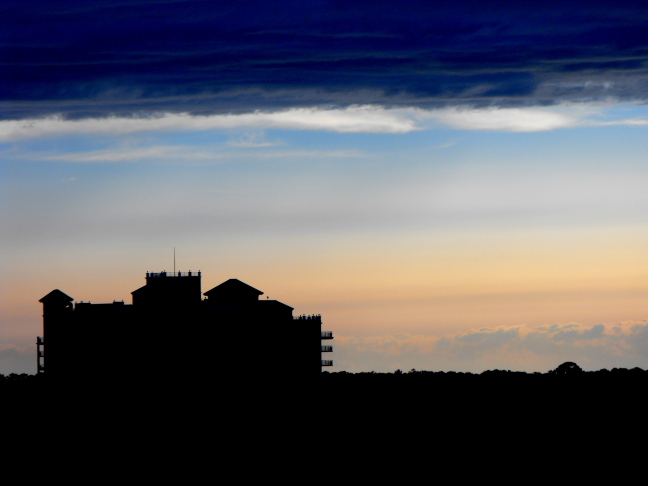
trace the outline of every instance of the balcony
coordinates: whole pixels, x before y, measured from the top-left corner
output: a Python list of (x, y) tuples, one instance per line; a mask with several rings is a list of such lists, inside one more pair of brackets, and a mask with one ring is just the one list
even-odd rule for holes
[(333, 339), (333, 335), (332, 331), (321, 331), (321, 339)]
[(45, 357), (44, 346), (44, 341), (42, 337), (37, 337), (37, 373), (39, 374), (44, 372), (44, 364), (43, 362)]
[(332, 352), (332, 346), (328, 345), (322, 345), (321, 348), (321, 352)]
[(333, 366), (333, 361), (331, 360), (321, 360), (321, 366)]

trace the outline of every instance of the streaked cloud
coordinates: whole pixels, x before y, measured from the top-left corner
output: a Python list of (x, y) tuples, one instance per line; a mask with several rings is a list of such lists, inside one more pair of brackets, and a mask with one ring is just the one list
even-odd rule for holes
[[(184, 147), (172, 146), (153, 146), (155, 147), (131, 148), (115, 148), (103, 150), (69, 153), (54, 155), (40, 155), (33, 154), (28, 157), (32, 160), (36, 160), (58, 162), (84, 163), (126, 162), (137, 162), (150, 159), (161, 160), (181, 158), (185, 154)], [(203, 154), (204, 157), (219, 158), (217, 154)]]
[[(247, 160), (248, 156), (245, 152), (212, 148), (185, 146), (155, 146), (151, 147), (144, 147), (112, 148), (90, 151), (77, 151), (53, 155), (29, 152), (16, 156), (13, 160), (24, 160), (44, 162), (81, 163), (131, 163), (151, 161), (168, 164), (197, 164), (201, 165), (221, 163), (225, 161)], [(288, 159), (299, 158), (303, 159), (340, 158), (354, 158), (367, 156), (360, 150), (351, 149), (349, 150), (284, 150), (270, 151), (253, 155), (257, 159)], [(61, 181), (70, 181), (76, 179), (70, 178)]]
[(392, 110), (374, 106), (353, 106), (343, 109), (298, 108), (276, 112), (256, 112), (252, 113), (203, 116), (167, 113), (160, 116), (120, 118), (115, 117), (79, 120), (69, 120), (59, 117), (17, 121), (0, 121), (0, 142), (4, 142), (36, 137), (70, 135), (97, 134), (121, 135), (151, 131), (192, 131), (246, 128), (314, 130), (334, 131), (344, 133), (405, 133), (416, 129), (416, 118), (425, 115), (418, 109), (396, 109)]
[(572, 127), (581, 123), (581, 119), (574, 113), (568, 113), (563, 107), (541, 108), (502, 108), (494, 107), (482, 109), (475, 109), (454, 107), (447, 109), (437, 110), (428, 112), (430, 117), (446, 126), (467, 130), (489, 130), (519, 132), (532, 132), (545, 131)]
[(232, 147), (239, 148), (264, 148), (278, 146), (284, 143), (280, 141), (272, 141), (266, 140), (263, 132), (251, 132), (253, 133), (248, 133), (236, 140), (230, 140), (227, 144)]
[(61, 113), (70, 118), (95, 118), (115, 114), (189, 113), (193, 115), (249, 112), (259, 108), (275, 111), (308, 106), (349, 106), (354, 104), (428, 108), (455, 105), (518, 107), (615, 98), (627, 101), (648, 99), (647, 13), (643, 5), (633, 2), (550, 2), (535, 10), (524, 3), (463, 1), (451, 3), (411, 0), (405, 9), (398, 1), (365, 2), (361, 4), (285, 1), (281, 9), (238, 1), (213, 5), (197, 0), (170, 2), (128, 2), (108, 0), (79, 9), (42, 0), (12, 2), (1, 7), (3, 85), (0, 94), (1, 118), (26, 119)]
[[(370, 105), (341, 108), (296, 108), (283, 111), (201, 116), (167, 113), (149, 117), (135, 117), (121, 118), (115, 117), (74, 120), (65, 119), (61, 116), (29, 120), (10, 120), (0, 121), (0, 142), (9, 142), (32, 138), (73, 135), (124, 135), (148, 132), (176, 132), (239, 129), (279, 129), (331, 131), (341, 133), (381, 133), (400, 134), (420, 130), (447, 127), (464, 130), (483, 130), (517, 132), (536, 132), (583, 126), (629, 125), (636, 126), (648, 126), (648, 120), (641, 118), (614, 120), (601, 119), (615, 106), (595, 104), (566, 104), (549, 107), (507, 108), (490, 107), (486, 108), (458, 107), (430, 110), (415, 108), (390, 108)], [(229, 146), (241, 148), (259, 148), (276, 146), (280, 142), (272, 142), (253, 134), (228, 143)], [(152, 151), (166, 152), (170, 149), (161, 147), (142, 152), (143, 159), (153, 155)]]
[(604, 122), (591, 122), (590, 125), (601, 126), (648, 126), (648, 120), (642, 119), (623, 119), (625, 120), (620, 120)]
[(444, 143), (438, 145), (433, 148), (439, 150), (450, 148), (455, 146), (459, 142), (455, 141), (452, 141)]

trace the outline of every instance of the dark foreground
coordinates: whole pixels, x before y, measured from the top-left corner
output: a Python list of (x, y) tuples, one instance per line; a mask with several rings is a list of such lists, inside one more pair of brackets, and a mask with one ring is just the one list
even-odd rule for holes
[(480, 481), (499, 484), (548, 482), (566, 484), (612, 479), (623, 484), (629, 465), (643, 464), (642, 449), (631, 445), (645, 438), (645, 394), (648, 372), (637, 368), (585, 372), (568, 366), (548, 373), (523, 373), (495, 370), (479, 374), (417, 371), (389, 373), (324, 373), (312, 382), (294, 381), (282, 375), (239, 376), (224, 372), (207, 376), (153, 376), (123, 379), (50, 381), (43, 375), (0, 376), (0, 390), (5, 422), (19, 425), (24, 437), (37, 442), (38, 458), (50, 457), (69, 474), (69, 464), (83, 464), (95, 473), (120, 478), (131, 468), (144, 479), (169, 480), (192, 484), (208, 473), (220, 478), (236, 475), (243, 483), (281, 477), (281, 483), (301, 484), (304, 476), (331, 476), (330, 481), (387, 484), (444, 478), (453, 483)]

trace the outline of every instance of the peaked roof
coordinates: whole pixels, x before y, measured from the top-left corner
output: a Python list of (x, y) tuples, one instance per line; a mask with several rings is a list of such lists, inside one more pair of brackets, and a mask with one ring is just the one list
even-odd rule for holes
[(147, 286), (143, 286), (139, 288), (134, 291), (131, 292), (131, 294), (133, 294), (144, 291), (146, 288), (147, 290)]
[(230, 279), (226, 281), (204, 293), (204, 295), (208, 296), (213, 295), (217, 295), (221, 293), (245, 293), (250, 294), (254, 293), (257, 295), (261, 295), (265, 293), (237, 279)]
[(55, 289), (39, 300), (41, 303), (58, 301), (69, 302), (73, 301), (74, 299), (61, 291), (57, 289)]

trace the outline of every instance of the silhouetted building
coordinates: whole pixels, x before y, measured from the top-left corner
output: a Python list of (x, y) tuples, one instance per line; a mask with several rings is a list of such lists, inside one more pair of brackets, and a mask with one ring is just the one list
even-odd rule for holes
[(319, 374), (323, 366), (332, 366), (332, 361), (322, 359), (322, 353), (332, 351), (332, 347), (322, 345), (322, 340), (332, 339), (332, 331), (321, 331), (321, 315), (303, 315), (293, 318), (293, 308), (276, 300), (258, 299), (264, 293), (236, 279), (228, 280), (206, 292), (201, 298), (201, 272), (146, 273), (146, 285), (132, 292), (132, 305), (119, 301), (103, 304), (81, 302), (73, 303), (74, 299), (57, 289), (40, 299), (43, 304), (43, 337), (37, 337), (38, 372), (57, 377), (86, 375), (96, 377), (177, 377), (212, 374), (223, 377), (268, 374), (307, 378)]

